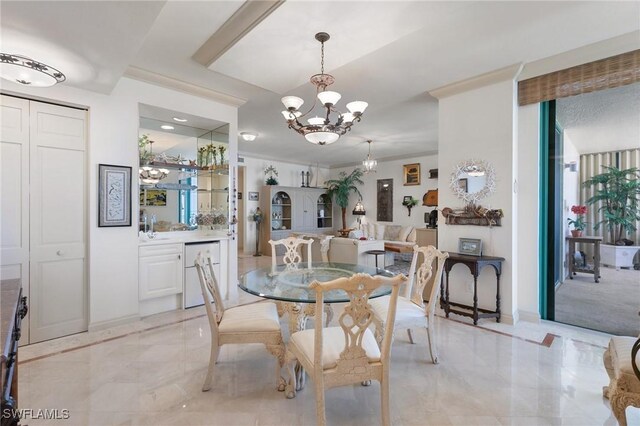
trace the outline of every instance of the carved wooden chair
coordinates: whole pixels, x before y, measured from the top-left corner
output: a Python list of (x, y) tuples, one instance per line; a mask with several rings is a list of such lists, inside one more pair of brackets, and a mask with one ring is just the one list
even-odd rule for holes
[(608, 347), (604, 354), (603, 360), (608, 375), (610, 379), (609, 385), (603, 388), (603, 395), (610, 400), (611, 408), (614, 415), (620, 426), (627, 426), (626, 409), (629, 405), (640, 409), (640, 370), (637, 368), (640, 363), (640, 338), (629, 337), (625, 336), (616, 336), (611, 339)]
[(203, 391), (208, 391), (211, 387), (211, 383), (220, 348), (223, 344), (236, 344), (261, 343), (265, 345), (269, 353), (276, 357), (277, 389), (282, 392), (285, 388), (285, 382), (281, 375), (284, 359), (285, 350), (276, 305), (272, 302), (263, 302), (225, 309), (214, 272), (209, 252), (200, 252), (196, 258), (195, 265), (198, 273), (211, 333), (211, 351), (207, 375), (203, 387)]
[[(438, 364), (438, 355), (435, 336), (434, 319), (440, 291), (440, 282), (444, 266), (448, 253), (442, 253), (432, 246), (422, 247), (415, 246), (409, 274), (410, 280), (402, 296), (398, 298), (395, 324), (396, 328), (406, 328), (410, 342), (414, 343), (411, 331), (411, 326), (422, 326), (426, 327), (431, 358), (434, 364)], [(389, 297), (386, 296), (372, 300), (371, 304), (376, 317), (376, 321), (380, 322), (378, 341), (382, 336), (382, 330), (389, 325), (385, 323), (389, 307)], [(423, 289), (434, 273), (432, 266), (435, 259), (437, 263), (434, 284), (429, 296), (429, 300), (425, 307), (423, 300)], [(420, 255), (424, 256), (422, 262), (417, 266)]]
[(303, 245), (307, 244), (307, 267), (311, 268), (312, 258), (311, 245), (312, 247), (313, 239), (305, 239), (297, 237), (289, 237), (277, 241), (269, 240), (272, 250), (272, 270), (275, 271), (277, 266), (277, 246), (280, 245), (284, 246), (286, 251), (282, 259), (283, 262), (287, 267), (296, 268), (302, 263), (302, 257), (299, 248)]
[[(316, 312), (321, 312), (325, 292), (341, 289), (348, 294), (350, 301), (339, 318), (339, 327), (322, 328), (322, 318), (315, 322), (315, 328), (294, 333), (287, 347), (286, 360), (289, 376), (286, 392), (287, 398), (293, 398), (298, 387), (294, 365), (297, 360), (315, 383), (317, 418), (318, 425), (326, 425), (324, 390), (329, 388), (366, 382), (376, 380), (380, 382), (381, 394), (382, 422), (385, 426), (390, 424), (389, 402), (389, 367), (393, 325), (400, 284), (407, 279), (403, 274), (390, 279), (361, 273), (348, 278), (341, 278), (323, 283), (315, 281), (310, 286), (316, 291)], [(385, 323), (391, 325), (386, 331), (380, 347), (369, 327), (375, 317), (369, 303), (369, 294), (382, 285), (392, 285), (392, 292), (388, 303), (389, 307)]]

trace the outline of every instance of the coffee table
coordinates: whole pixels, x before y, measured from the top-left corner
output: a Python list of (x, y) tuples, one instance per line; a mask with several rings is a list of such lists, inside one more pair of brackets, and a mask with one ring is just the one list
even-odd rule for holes
[(398, 253), (409, 253), (413, 252), (413, 246), (385, 242), (384, 246), (386, 251), (388, 251)]

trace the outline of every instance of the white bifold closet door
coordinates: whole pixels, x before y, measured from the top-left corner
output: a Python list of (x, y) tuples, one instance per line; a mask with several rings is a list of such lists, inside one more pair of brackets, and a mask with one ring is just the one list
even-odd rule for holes
[[(33, 343), (87, 330), (88, 319), (87, 304), (87, 182), (86, 163), (87, 111), (15, 98), (2, 96), (2, 181), (0, 187), (2, 194), (2, 263), (3, 279), (7, 272), (22, 279), (23, 291), (29, 298), (29, 342)], [(26, 127), (28, 131), (21, 130), (22, 137), (18, 138), (18, 130)]]

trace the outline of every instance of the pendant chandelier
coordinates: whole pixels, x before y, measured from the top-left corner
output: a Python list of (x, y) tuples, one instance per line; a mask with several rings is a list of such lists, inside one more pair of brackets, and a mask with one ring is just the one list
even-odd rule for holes
[[(156, 169), (149, 165), (144, 165), (139, 168), (139, 178), (143, 184), (152, 185), (159, 183), (159, 181), (168, 176), (170, 172), (168, 169), (164, 168)], [(150, 151), (151, 158), (153, 159), (152, 148), (154, 141), (149, 141)]]
[[(337, 92), (325, 90), (330, 85), (335, 81), (334, 76), (324, 73), (324, 44), (330, 37), (328, 33), (320, 32), (315, 35), (315, 39), (321, 43), (321, 73), (312, 76), (309, 81), (316, 86), (317, 96), (311, 108), (305, 113), (298, 111), (304, 102), (301, 98), (294, 96), (286, 96), (282, 98), (282, 102), (287, 110), (281, 112), (287, 121), (289, 128), (304, 136), (307, 141), (320, 145), (330, 144), (338, 140), (340, 136), (350, 130), (354, 122), (359, 122), (364, 111), (369, 104), (362, 101), (354, 101), (346, 104), (347, 112), (340, 112), (334, 107), (342, 96)], [(302, 124), (300, 120), (309, 114), (315, 107), (318, 99), (324, 109), (321, 115), (309, 118), (306, 125)], [(332, 114), (334, 114), (334, 122), (332, 123)]]
[(24, 56), (4, 53), (0, 53), (0, 78), (16, 83), (29, 86), (40, 87), (49, 87), (61, 82), (65, 81), (66, 77), (62, 72), (46, 64), (36, 61)]
[(377, 166), (377, 160), (371, 158), (371, 140), (367, 140), (368, 146), (369, 144), (369, 149), (367, 157), (362, 163), (364, 168), (365, 173), (374, 172), (376, 172)]

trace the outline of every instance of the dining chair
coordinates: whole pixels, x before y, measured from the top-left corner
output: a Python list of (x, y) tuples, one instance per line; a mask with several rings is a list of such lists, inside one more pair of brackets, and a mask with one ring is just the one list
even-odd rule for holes
[[(415, 246), (409, 274), (410, 278), (403, 295), (398, 298), (396, 313), (395, 328), (407, 328), (410, 343), (414, 343), (411, 326), (422, 326), (426, 327), (431, 358), (434, 364), (438, 364), (438, 358), (434, 322), (435, 313), (440, 292), (440, 283), (445, 261), (449, 254), (441, 252), (432, 246), (422, 247)], [(386, 321), (390, 307), (390, 298), (386, 296), (373, 300), (371, 304), (377, 321), (380, 325), (377, 337), (379, 342), (382, 337), (382, 330), (389, 326)], [(437, 267), (427, 305), (423, 301), (423, 289), (434, 273), (432, 265), (437, 260)], [(417, 266), (421, 254), (423, 261)]]
[(302, 257), (299, 248), (303, 245), (307, 244), (307, 263), (308, 268), (311, 268), (312, 260), (312, 252), (311, 247), (314, 240), (312, 239), (306, 239), (294, 236), (274, 241), (269, 239), (269, 244), (271, 245), (272, 255), (272, 270), (275, 271), (277, 266), (277, 246), (281, 245), (285, 247), (285, 252), (282, 259), (283, 263), (289, 268), (298, 267), (302, 262)]
[[(339, 326), (323, 328), (321, 319), (315, 322), (315, 328), (293, 333), (287, 348), (285, 360), (289, 374), (286, 391), (286, 397), (291, 398), (295, 397), (298, 386), (295, 369), (296, 360), (306, 371), (315, 384), (317, 420), (318, 425), (326, 425), (324, 389), (376, 380), (380, 382), (381, 396), (382, 418), (383, 425), (390, 425), (389, 400), (389, 369), (393, 327), (400, 284), (408, 278), (401, 274), (392, 278), (374, 277), (360, 272), (348, 278), (340, 278), (327, 282), (314, 281), (309, 287), (316, 292), (316, 312), (323, 312), (321, 308), (326, 292), (343, 290), (348, 296), (349, 300), (338, 320)], [(374, 315), (368, 298), (374, 290), (383, 285), (391, 286), (392, 290), (389, 299), (386, 324), (390, 325), (385, 332), (381, 346), (379, 346), (373, 333), (369, 328), (373, 321)]]
[[(285, 347), (283, 342), (278, 314), (275, 303), (271, 302), (262, 302), (225, 309), (214, 272), (209, 251), (198, 254), (194, 263), (197, 270), (211, 332), (211, 349), (208, 370), (202, 390), (209, 391), (219, 353), (219, 348), (226, 344), (238, 344), (261, 343), (265, 345), (268, 352), (277, 359), (277, 389), (282, 392), (285, 388), (285, 381), (281, 374), (284, 361)], [(211, 306), (215, 306), (215, 312)]]

